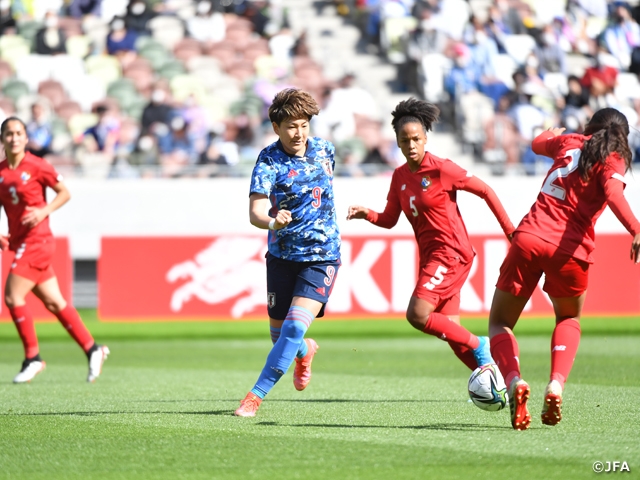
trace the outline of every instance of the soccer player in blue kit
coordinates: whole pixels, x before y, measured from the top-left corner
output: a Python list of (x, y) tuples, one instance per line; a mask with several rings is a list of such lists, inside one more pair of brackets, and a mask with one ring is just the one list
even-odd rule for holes
[(306, 92), (294, 88), (283, 90), (276, 95), (269, 109), (269, 118), (279, 139), (261, 151), (252, 174), (250, 192), (250, 222), (257, 228), (268, 229), (267, 278), (267, 300), (273, 346), (256, 384), (241, 402), (240, 407), (234, 412), (236, 416), (253, 417), (267, 394), (295, 360), (294, 385), (297, 390), (305, 389), (311, 377), (311, 362), (319, 346), (312, 338), (303, 338), (314, 318), (322, 317), (340, 265), (340, 235), (336, 220), (333, 189), (334, 147), (329, 141), (309, 136), (311, 118), (319, 113), (318, 105), (311, 95)]

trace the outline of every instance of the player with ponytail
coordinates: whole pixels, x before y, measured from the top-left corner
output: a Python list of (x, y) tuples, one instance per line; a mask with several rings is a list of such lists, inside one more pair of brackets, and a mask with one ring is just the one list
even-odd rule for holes
[(531, 387), (521, 378), (518, 345), (512, 330), (543, 273), (545, 277), (544, 290), (548, 293), (554, 308), (556, 323), (551, 342), (551, 364), (550, 381), (546, 389), (541, 419), (545, 425), (556, 425), (561, 419), (562, 393), (576, 355), (581, 333), (579, 320), (586, 295), (589, 268), (593, 261), (592, 253), (595, 247), (594, 225), (607, 204), (633, 238), (630, 253), (631, 260), (640, 264), (640, 225), (623, 194), (625, 175), (631, 164), (631, 153), (628, 143), (629, 125), (624, 115), (610, 107), (595, 112), (583, 134), (562, 135), (563, 128), (551, 128), (533, 139), (532, 147), (536, 154), (548, 156), (554, 160), (535, 203), (516, 230), (508, 253), (502, 265), (490, 312), (489, 327), (492, 354), (508, 385), (512, 427), (522, 431), (529, 427), (531, 420), (527, 405)]

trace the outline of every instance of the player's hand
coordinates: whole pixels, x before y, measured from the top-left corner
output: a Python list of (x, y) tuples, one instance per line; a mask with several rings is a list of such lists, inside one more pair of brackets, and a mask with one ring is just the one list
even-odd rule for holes
[(22, 217), (22, 224), (28, 226), (32, 228), (39, 224), (43, 220), (47, 217), (47, 213), (43, 209), (27, 206), (25, 209), (27, 213)]
[(279, 210), (275, 218), (274, 230), (278, 230), (283, 228), (287, 226), (292, 220), (291, 212), (287, 210)]
[(640, 234), (639, 234), (634, 237), (631, 248), (630, 257), (632, 261), (636, 264), (640, 263)]
[(0, 250), (8, 250), (9, 246), (9, 238), (10, 234), (6, 235), (0, 235)]
[(507, 235), (507, 240), (508, 238), (509, 243), (512, 243), (513, 235), (513, 233), (511, 233)]
[(552, 127), (547, 130), (554, 134), (554, 136), (560, 136), (566, 129), (567, 128), (559, 127)]
[(347, 220), (356, 219), (365, 219), (369, 213), (369, 209), (361, 206), (353, 205), (348, 207), (348, 214), (346, 218)]

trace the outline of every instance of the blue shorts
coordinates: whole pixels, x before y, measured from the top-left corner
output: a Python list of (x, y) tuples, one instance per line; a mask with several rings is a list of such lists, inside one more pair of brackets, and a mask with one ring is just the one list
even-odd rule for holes
[(267, 305), (270, 318), (281, 320), (285, 319), (290, 308), (293, 297), (298, 296), (315, 300), (323, 304), (317, 318), (324, 316), (324, 309), (331, 293), (340, 264), (339, 260), (312, 262), (297, 262), (284, 260), (267, 253), (266, 257), (267, 269)]

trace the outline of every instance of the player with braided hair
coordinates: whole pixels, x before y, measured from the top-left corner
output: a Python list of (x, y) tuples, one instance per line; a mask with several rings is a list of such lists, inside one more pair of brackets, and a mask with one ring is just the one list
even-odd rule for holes
[(382, 228), (393, 228), (403, 211), (413, 228), (419, 248), (419, 277), (406, 313), (407, 319), (414, 328), (448, 342), (455, 354), (472, 371), (478, 366), (493, 362), (490, 355), (488, 338), (474, 335), (461, 325), (459, 315), (460, 291), (469, 273), (475, 254), (456, 203), (457, 190), (464, 190), (483, 198), (496, 217), (506, 236), (510, 238), (514, 228), (497, 196), (489, 186), (450, 160), (439, 158), (426, 150), (427, 134), (439, 117), (439, 108), (428, 102), (411, 98), (398, 104), (392, 114), (392, 123), (398, 144), (407, 162), (394, 171), (385, 209), (381, 214), (362, 206), (349, 206), (347, 219), (364, 219)]
[(509, 387), (509, 398), (512, 425), (515, 430), (526, 430), (530, 425), (531, 417), (526, 406), (531, 387), (521, 378), (518, 345), (512, 330), (543, 273), (545, 277), (544, 290), (550, 295), (557, 321), (551, 338), (551, 366), (550, 381), (546, 389), (541, 419), (544, 424), (553, 426), (560, 422), (563, 389), (576, 355), (581, 333), (579, 320), (586, 295), (589, 265), (593, 263), (594, 225), (607, 205), (633, 237), (630, 254), (634, 263), (640, 263), (640, 226), (623, 194), (625, 183), (624, 175), (630, 167), (631, 153), (628, 144), (629, 125), (624, 115), (613, 108), (606, 108), (596, 112), (587, 125), (584, 134), (561, 135), (565, 128), (552, 128), (540, 134), (532, 143), (534, 153), (552, 158), (554, 162), (547, 175), (535, 203), (516, 229), (509, 251), (502, 265), (490, 312), (489, 331), (491, 338), (491, 351)]

